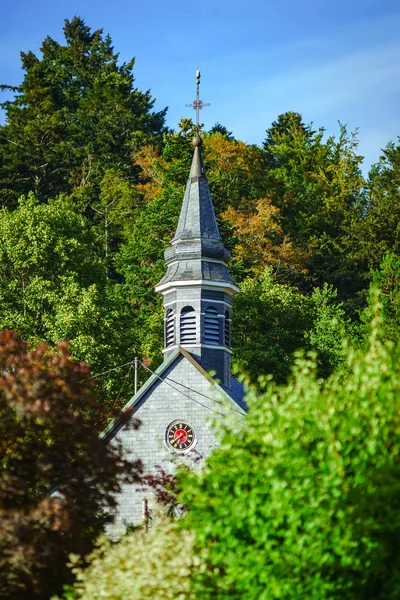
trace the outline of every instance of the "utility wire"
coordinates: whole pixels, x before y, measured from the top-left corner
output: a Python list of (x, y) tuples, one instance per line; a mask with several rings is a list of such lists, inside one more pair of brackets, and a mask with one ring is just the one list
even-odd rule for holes
[(128, 366), (132, 366), (134, 363), (134, 361), (131, 361), (124, 364), (114, 367), (103, 372), (98, 373), (81, 381), (85, 381), (97, 378), (98, 377), (102, 376), (114, 371)]
[[(193, 389), (189, 387), (182, 383), (178, 382), (174, 380), (169, 377), (164, 378), (167, 379), (173, 383), (177, 384), (190, 391), (204, 397), (205, 398), (209, 400), (217, 403), (225, 407), (225, 403), (215, 398), (210, 397), (199, 391)], [(232, 410), (243, 416), (242, 412), (232, 407)]]
[[(164, 379), (157, 374), (148, 367), (142, 363), (140, 363), (142, 367), (157, 377), (161, 381), (166, 383), (170, 387), (179, 393), (193, 401), (206, 409), (218, 414), (221, 416), (226, 417), (226, 414), (222, 413), (193, 398), (178, 388), (174, 386), (168, 381), (168, 377), (164, 378)], [(190, 391), (195, 394), (199, 394), (206, 397), (209, 401), (215, 402), (219, 404), (224, 404), (214, 398), (211, 398), (192, 389), (186, 386), (182, 386), (187, 388)], [(237, 410), (232, 407), (234, 411), (243, 416), (241, 412)], [(177, 382), (179, 386), (182, 385)]]
[(222, 416), (227, 416), (217, 411), (215, 411), (210, 407), (196, 400), (187, 394), (186, 394), (181, 390), (180, 390), (167, 381), (167, 378), (164, 379), (157, 374), (144, 364), (140, 363), (142, 367), (143, 367), (148, 371), (157, 377), (160, 381), (165, 383), (170, 387), (201, 406), (216, 413), (221, 415)]
[(119, 391), (117, 397), (114, 402), (112, 408), (113, 410), (119, 400), (123, 389), (125, 385), (133, 367), (133, 362), (132, 362), (129, 369), (126, 374)]
[[(172, 383), (173, 383), (182, 387), (193, 393), (203, 397), (212, 402), (224, 406), (224, 402), (220, 401), (215, 398), (210, 397), (181, 383), (171, 379), (168, 377), (163, 378), (153, 371), (146, 365), (141, 362), (139, 364), (146, 370), (157, 377), (160, 381), (164, 382), (179, 393), (207, 409), (217, 413), (222, 416), (226, 416), (227, 415), (213, 409), (188, 395), (181, 390), (173, 386)], [(82, 381), (92, 380), (112, 372), (129, 366), (130, 368), (125, 378), (116, 400), (115, 403), (119, 398), (120, 394), (133, 365), (134, 365), (134, 361), (130, 361), (126, 363), (96, 374)], [(230, 409), (243, 417), (243, 413), (233, 407)]]

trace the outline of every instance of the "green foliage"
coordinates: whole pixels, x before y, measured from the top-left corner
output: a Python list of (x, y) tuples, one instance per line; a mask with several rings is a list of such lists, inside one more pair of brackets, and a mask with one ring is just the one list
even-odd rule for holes
[[(32, 195), (21, 199), (17, 209), (10, 211), (4, 208), (0, 212), (0, 329), (17, 329), (33, 345), (44, 341), (54, 345), (60, 340), (68, 338), (74, 358), (90, 362), (96, 371), (103, 371), (132, 359), (133, 336), (127, 304), (118, 286), (107, 283), (104, 267), (98, 257), (95, 239), (85, 218), (75, 212), (68, 198), (59, 198), (41, 205)], [(104, 401), (113, 402), (121, 384), (121, 373), (115, 372), (102, 379), (99, 390)]]
[(125, 233), (124, 239), (115, 258), (116, 271), (123, 276), (125, 283), (125, 292), (129, 302), (133, 317), (132, 323), (135, 331), (135, 338), (141, 350), (141, 354), (149, 359), (153, 367), (160, 361), (163, 336), (162, 298), (154, 293), (154, 287), (165, 273), (165, 263), (163, 253), (173, 237), (178, 220), (192, 156), (193, 125), (191, 120), (182, 120), (180, 124), (180, 132), (166, 135), (162, 154), (146, 155), (146, 149), (138, 159), (143, 169), (149, 176), (143, 185), (143, 205), (132, 225)]
[(293, 352), (304, 345), (304, 331), (311, 326), (311, 316), (308, 299), (295, 288), (287, 284), (277, 284), (270, 269), (266, 269), (258, 278), (247, 278), (241, 285), (240, 293), (234, 299), (234, 323), (232, 344), (234, 363), (239, 370), (245, 370), (251, 377), (255, 381), (260, 374), (273, 374), (275, 379), (281, 381), (286, 379), (293, 361)]
[(294, 352), (301, 348), (312, 349), (318, 352), (318, 365), (320, 375), (326, 377), (344, 359), (343, 342), (347, 321), (341, 305), (337, 303), (336, 293), (331, 287), (315, 288), (311, 296), (306, 296), (295, 287), (288, 284), (278, 283), (271, 269), (266, 269), (256, 278), (248, 278), (242, 283), (240, 293), (234, 299), (234, 321), (232, 347), (234, 364), (239, 371), (245, 371), (255, 382), (260, 374), (272, 374), (277, 381), (285, 381), (289, 374), (294, 361)]
[(154, 366), (154, 361), (159, 360), (163, 341), (163, 327), (162, 298), (155, 294), (154, 287), (165, 273), (165, 264), (163, 256), (163, 251), (172, 238), (178, 220), (180, 205), (182, 201), (182, 194), (166, 185), (160, 197), (156, 197), (138, 216), (115, 258), (116, 271), (124, 276), (125, 284), (125, 291), (132, 314), (132, 324), (137, 342), (141, 349), (141, 355), (149, 358)]
[(66, 343), (61, 344), (55, 352), (43, 344), (33, 351), (12, 332), (5, 331), (0, 334), (0, 459), (1, 463), (0, 486), (0, 596), (6, 600), (41, 600), (58, 591), (62, 583), (71, 579), (65, 563), (70, 552), (84, 554), (90, 551), (93, 541), (112, 518), (110, 512), (115, 506), (115, 494), (120, 490), (120, 483), (137, 481), (142, 466), (138, 463), (126, 463), (119, 444), (107, 445), (97, 435), (106, 417), (106, 411), (95, 402), (88, 364), (74, 362), (69, 355)]
[(113, 543), (106, 539), (101, 539), (93, 553), (86, 559), (89, 565), (86, 569), (79, 566), (79, 557), (72, 557), (73, 571), (77, 579), (75, 585), (62, 596), (67, 600), (93, 600), (98, 597), (107, 600), (177, 600), (194, 600), (194, 596), (190, 589), (190, 577), (193, 569), (198, 563), (192, 554), (193, 535), (188, 531), (178, 532), (174, 523), (160, 516), (148, 532), (141, 530), (127, 534), (117, 543)]
[(298, 598), (352, 600), (400, 597), (399, 558), (399, 513), (400, 441), (398, 392), (400, 384), (400, 364), (398, 350), (382, 341), (375, 327), (365, 356), (349, 351), (347, 379), (335, 373), (324, 385), (317, 379), (315, 358), (298, 356), (291, 381), (283, 388), (268, 382), (262, 395), (252, 392), (248, 396), (250, 410), (244, 422), (228, 426), (219, 448), (212, 452), (201, 475), (185, 474), (181, 481), (181, 501), (191, 507), (181, 526), (195, 532), (194, 553), (206, 560), (206, 567), (194, 580), (197, 596), (204, 600), (234, 598), (245, 600), (294, 599)]
[(386, 332), (390, 339), (396, 341), (399, 339), (400, 327), (400, 257), (388, 252), (384, 257), (379, 270), (374, 273), (373, 282), (373, 287), (380, 289), (380, 301), (382, 304), (382, 311), (383, 321)]
[(365, 218), (361, 226), (355, 235), (357, 251), (372, 272), (378, 269), (386, 253), (390, 252), (399, 258), (400, 252), (399, 221), (400, 217), (400, 144), (389, 143), (384, 150), (379, 162), (372, 168), (369, 177), (369, 190), (365, 213)]
[(165, 110), (157, 113), (151, 112), (154, 102), (149, 92), (143, 93), (134, 87), (133, 60), (118, 66), (118, 55), (114, 51), (110, 37), (99, 30), (92, 32), (81, 18), (75, 17), (71, 21), (65, 20), (64, 32), (66, 44), (62, 45), (49, 37), (43, 41), (40, 59), (31, 52), (21, 54), (24, 79), (13, 100), (3, 103), (7, 119), (6, 124), (0, 128), (0, 196), (3, 205), (13, 206), (20, 195), (33, 191), (38, 198), (45, 200), (64, 192), (70, 193), (89, 186), (92, 198), (98, 194), (96, 189), (107, 169), (114, 169), (130, 180), (137, 179), (137, 167), (133, 166), (131, 156), (142, 144), (154, 139), (163, 130)]
[(341, 125), (338, 140), (331, 136), (324, 141), (324, 129), (314, 130), (304, 124), (299, 113), (289, 112), (279, 116), (268, 131), (264, 144), (269, 170), (267, 178), (273, 204), (279, 208), (284, 231), (295, 245), (305, 252), (305, 265), (309, 271), (309, 283), (322, 286), (325, 281), (338, 289), (339, 297), (353, 300), (356, 293), (366, 286), (366, 266), (359, 256), (356, 261), (353, 245), (353, 230), (358, 228), (363, 219), (365, 183), (360, 170), (362, 159), (357, 153), (358, 140), (355, 134), (348, 134), (345, 126)]
[(387, 338), (397, 343), (400, 336), (400, 259), (395, 255), (388, 252), (383, 259), (379, 269), (374, 272), (372, 281), (369, 292), (368, 305), (361, 314), (361, 323), (357, 330), (359, 341), (361, 344), (365, 343), (370, 331), (370, 324), (377, 298), (378, 298), (382, 306), (381, 315), (381, 325)]
[(352, 329), (350, 321), (346, 315), (342, 304), (337, 302), (337, 291), (327, 284), (320, 288), (314, 288), (310, 301), (311, 311), (312, 316), (310, 329), (304, 332), (304, 337), (305, 343), (303, 346), (308, 347), (317, 353), (318, 374), (325, 378), (331, 374), (338, 367), (344, 364), (346, 356), (346, 337), (350, 334)]

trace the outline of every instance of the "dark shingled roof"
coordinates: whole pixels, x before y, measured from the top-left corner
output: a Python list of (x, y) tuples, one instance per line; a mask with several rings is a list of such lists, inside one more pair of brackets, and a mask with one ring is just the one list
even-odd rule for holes
[(224, 246), (219, 232), (210, 191), (204, 168), (201, 153), (201, 138), (195, 138), (194, 143), (195, 148), (191, 167), (178, 224), (175, 236), (164, 254), (168, 269), (165, 275), (158, 284), (158, 286), (174, 282), (190, 281), (197, 280), (215, 282), (237, 286), (229, 274), (226, 266), (230, 259), (230, 253)]
[[(219, 232), (214, 211), (210, 190), (206, 176), (204, 174), (194, 177), (189, 177), (187, 184), (177, 229), (172, 243), (179, 243), (180, 240), (197, 239), (210, 239), (222, 241)], [(193, 162), (200, 151), (196, 147)]]
[(224, 283), (228, 283), (236, 285), (224, 264), (218, 263), (208, 262), (204, 260), (193, 260), (189, 261), (184, 261), (176, 262), (169, 266), (165, 275), (161, 280), (158, 285), (162, 285), (168, 282), (177, 281), (206, 281)]

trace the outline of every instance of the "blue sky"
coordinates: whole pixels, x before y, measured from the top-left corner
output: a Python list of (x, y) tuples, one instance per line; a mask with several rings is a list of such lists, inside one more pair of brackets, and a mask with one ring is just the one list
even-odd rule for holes
[(381, 148), (400, 134), (400, 3), (396, 0), (239, 0), (184, 0), (154, 1), (116, 0), (109, 2), (86, 0), (21, 1), (3, 3), (0, 27), (0, 83), (17, 85), (22, 79), (19, 50), (37, 52), (46, 34), (62, 42), (63, 20), (80, 14), (92, 29), (102, 28), (111, 35), (115, 47), (124, 61), (136, 56), (135, 74), (137, 87), (151, 90), (158, 108), (169, 106), (168, 125), (175, 128), (180, 118), (192, 114), (185, 105), (195, 98), (194, 74), (198, 64), (202, 69), (201, 98), (212, 105), (201, 114), (207, 128), (219, 121), (245, 142), (262, 144), (266, 130), (278, 114), (290, 109), (300, 112), (306, 122), (325, 127), (328, 134), (338, 134), (338, 121), (346, 123), (351, 131), (359, 127), (360, 151), (365, 157), (365, 169), (379, 158)]

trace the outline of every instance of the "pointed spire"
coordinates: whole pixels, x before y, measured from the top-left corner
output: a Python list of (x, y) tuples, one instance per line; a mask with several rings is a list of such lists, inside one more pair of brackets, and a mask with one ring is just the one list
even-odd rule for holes
[(196, 136), (193, 142), (195, 148), (190, 172), (186, 188), (176, 233), (172, 243), (179, 243), (180, 240), (199, 239), (209, 239), (221, 241), (208, 182), (205, 173), (201, 152), (202, 139)]
[(196, 136), (193, 140), (193, 145), (195, 148), (190, 172), (189, 177), (191, 178), (200, 177), (205, 175), (204, 165), (202, 160), (201, 149), (202, 141), (200, 137)]
[(167, 357), (179, 344), (187, 348), (203, 368), (213, 370), (226, 388), (230, 388), (230, 332), (232, 297), (239, 290), (229, 273), (227, 266), (230, 259), (230, 253), (224, 246), (218, 228), (209, 187), (203, 163), (201, 151), (202, 142), (199, 132), (199, 111), (205, 105), (199, 97), (200, 70), (196, 74), (196, 99), (191, 106), (196, 110), (197, 133), (193, 141), (194, 149), (193, 157), (175, 237), (164, 253), (167, 271), (155, 289), (164, 296), (165, 322), (164, 329), (165, 345), (164, 352)]

